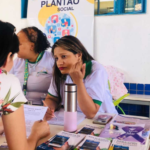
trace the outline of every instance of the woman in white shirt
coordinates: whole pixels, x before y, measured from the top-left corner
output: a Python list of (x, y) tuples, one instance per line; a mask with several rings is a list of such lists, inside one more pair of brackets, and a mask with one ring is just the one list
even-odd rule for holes
[(10, 73), (14, 74), (19, 80), (21, 84), (21, 86), (24, 92), (24, 94), (30, 103), (31, 104), (42, 105), (41, 97), (47, 92), (52, 76), (52, 69), (54, 62), (51, 52), (46, 51), (50, 46), (50, 44), (45, 36), (42, 31), (35, 27), (30, 27), (22, 29), (17, 35), (18, 35), (20, 45), (19, 46), (18, 58), (14, 61), (14, 65)]
[(12, 67), (13, 65), (13, 60), (14, 54), (18, 52), (19, 50), (19, 42), (16, 34), (15, 33), (15, 27), (9, 23), (5, 23), (1, 21), (0, 22), (0, 112), (5, 132), (6, 139), (8, 144), (9, 150), (31, 150), (35, 149), (37, 142), (41, 139), (47, 136), (49, 136), (50, 132), (49, 126), (47, 122), (45, 121), (38, 121), (34, 123), (31, 134), (27, 140), (26, 135), (25, 121), (23, 108), (22, 104), (23, 104), (28, 101), (27, 100), (23, 94), (20, 85), (19, 80), (13, 75), (8, 73)]
[(58, 108), (64, 103), (64, 84), (67, 83), (73, 83), (77, 85), (77, 100), (78, 104), (77, 106), (77, 110), (82, 112), (89, 118), (93, 118), (96, 114), (98, 111), (104, 113), (113, 113), (117, 114), (117, 112), (114, 105), (113, 104), (112, 97), (109, 90), (108, 83), (108, 76), (103, 66), (93, 59), (82, 44), (76, 37), (70, 36), (64, 36), (55, 43), (52, 48), (52, 52), (54, 56), (55, 59), (54, 72), (52, 81), (48, 90), (48, 94), (46, 99), (45, 102), (51, 109), (48, 110), (46, 114), (46, 119), (48, 120), (54, 117), (54, 111)]

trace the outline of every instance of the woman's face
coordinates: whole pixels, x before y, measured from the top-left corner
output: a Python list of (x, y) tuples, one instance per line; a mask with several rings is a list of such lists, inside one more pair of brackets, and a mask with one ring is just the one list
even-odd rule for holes
[(81, 55), (77, 54), (73, 54), (73, 53), (64, 49), (60, 47), (56, 47), (54, 50), (54, 55), (56, 63), (56, 64), (58, 68), (62, 74), (68, 74), (72, 66), (76, 64), (80, 59), (81, 61)]
[(28, 40), (28, 38), (24, 32), (20, 32), (17, 34), (19, 41), (19, 49), (18, 56), (19, 58), (28, 59), (29, 58), (31, 54), (31, 50), (33, 47), (33, 43)]

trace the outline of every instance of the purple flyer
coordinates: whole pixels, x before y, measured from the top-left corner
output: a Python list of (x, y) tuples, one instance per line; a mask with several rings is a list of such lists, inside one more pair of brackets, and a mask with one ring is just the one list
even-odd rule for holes
[(107, 124), (104, 129), (100, 135), (100, 137), (109, 138), (121, 140), (126, 141), (140, 142), (141, 144), (145, 144), (145, 140), (146, 140), (142, 133), (144, 132), (142, 132), (144, 129), (145, 125), (143, 124), (130, 125), (124, 124), (113, 123), (111, 124)]

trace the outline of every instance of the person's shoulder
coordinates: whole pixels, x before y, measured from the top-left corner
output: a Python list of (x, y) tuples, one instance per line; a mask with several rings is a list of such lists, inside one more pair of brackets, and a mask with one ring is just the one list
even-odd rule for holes
[(14, 61), (14, 66), (17, 66), (15, 67), (22, 65), (20, 64), (25, 63), (25, 59), (19, 58), (17, 57)]
[(107, 84), (108, 79), (108, 75), (103, 65), (98, 62), (94, 60), (92, 60), (92, 67), (91, 72), (86, 78), (86, 82), (90, 84), (88, 85), (93, 85), (91, 84), (95, 85), (93, 84), (98, 84), (102, 82), (106, 82)]
[(44, 53), (45, 56), (48, 57), (53, 57), (52, 52), (51, 52), (48, 50), (47, 49)]
[[(1, 86), (1, 90), (0, 94), (1, 100), (2, 98), (5, 104), (6, 102), (5, 106), (5, 110), (4, 108), (3, 111), (4, 114), (8, 114), (15, 111), (16, 110), (23, 104), (27, 101), (24, 95), (23, 95), (19, 80), (18, 79), (17, 77), (16, 77), (12, 74), (7, 73), (7, 74), (4, 73), (0, 75)], [(10, 103), (9, 104), (9, 105), (6, 104)]]
[(8, 74), (4, 74), (0, 76), (0, 78), (2, 81), (3, 83), (3, 81), (8, 83), (7, 84), (9, 83), (12, 84), (19, 84), (20, 85), (19, 79), (14, 75), (10, 73), (6, 73)]
[(21, 90), (21, 88), (19, 80), (15, 75), (9, 73), (5, 74), (4, 73), (0, 75), (0, 81), (2, 86), (3, 84), (3, 88), (7, 88), (6, 89), (10, 87), (14, 90), (16, 90), (17, 92), (18, 89)]
[[(47, 50), (46, 50), (44, 54), (43, 60), (44, 59), (45, 60), (46, 59), (48, 63), (49, 65), (49, 63), (52, 64), (53, 67), (54, 62), (54, 58), (52, 52), (51, 52)], [(51, 66), (50, 65), (50, 67), (51, 67)]]
[(106, 72), (106, 71), (103, 65), (98, 62), (94, 60), (92, 60), (92, 72), (98, 71), (102, 71)]

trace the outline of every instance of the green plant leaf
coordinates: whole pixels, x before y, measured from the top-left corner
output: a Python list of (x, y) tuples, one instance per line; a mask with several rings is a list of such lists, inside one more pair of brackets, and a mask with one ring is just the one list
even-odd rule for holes
[(10, 105), (15, 107), (18, 108), (23, 104), (25, 103), (23, 102), (18, 102), (14, 103), (10, 104)]
[(12, 103), (12, 102), (19, 94), (20, 93), (17, 94), (12, 98), (8, 101), (8, 103)]
[(6, 103), (10, 100), (9, 99), (11, 92), (11, 88), (10, 88), (7, 94), (4, 99), (3, 105), (8, 104)]

